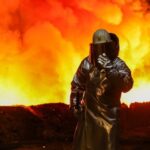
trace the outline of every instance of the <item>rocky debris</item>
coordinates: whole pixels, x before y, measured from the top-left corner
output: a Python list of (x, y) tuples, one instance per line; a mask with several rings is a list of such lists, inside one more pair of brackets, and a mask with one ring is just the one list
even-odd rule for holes
[[(31, 145), (28, 147), (35, 145), (40, 145), (39, 150), (43, 145), (47, 145), (47, 147), (53, 146), (55, 142), (57, 146), (61, 150), (70, 150), (66, 148), (70, 146), (72, 141), (73, 135), (77, 121), (73, 114), (69, 110), (69, 106), (65, 104), (61, 103), (56, 103), (54, 104), (44, 104), (33, 106), (0, 106), (0, 149), (8, 149), (21, 146), (24, 147), (23, 145)], [(121, 128), (120, 133), (120, 142), (126, 150), (130, 149), (126, 146), (132, 147), (132, 149), (137, 148), (137, 149), (144, 145), (150, 150), (150, 118), (149, 120), (150, 112), (150, 103), (133, 103), (129, 108), (123, 103), (120, 112), (120, 124)]]

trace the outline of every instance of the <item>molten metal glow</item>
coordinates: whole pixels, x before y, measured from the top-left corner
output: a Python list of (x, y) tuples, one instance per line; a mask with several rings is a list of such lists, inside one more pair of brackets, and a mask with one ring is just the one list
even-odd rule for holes
[(150, 62), (149, 64), (150, 56), (149, 52), (150, 46), (150, 22), (149, 1), (143, 0), (108, 0), (104, 1), (94, 0), (73, 0), (69, 2), (66, 0), (14, 0), (1, 0), (0, 3), (0, 65), (0, 105), (14, 105), (18, 104), (25, 105), (31, 105), (45, 103), (60, 102), (69, 103), (70, 83), (75, 72), (81, 60), (88, 55), (89, 49), (89, 44), (91, 40), (92, 33), (98, 28), (106, 28), (108, 31), (116, 33), (120, 39), (120, 56), (128, 65), (131, 68), (134, 79), (134, 88), (129, 92), (122, 95), (122, 102), (129, 104), (135, 101), (150, 101), (150, 95), (148, 89), (150, 89)]

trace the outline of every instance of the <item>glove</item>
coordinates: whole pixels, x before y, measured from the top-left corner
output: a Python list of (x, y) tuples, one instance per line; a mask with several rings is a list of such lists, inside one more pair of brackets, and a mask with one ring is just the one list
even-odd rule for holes
[(100, 55), (99, 54), (98, 60), (97, 60), (99, 65), (103, 68), (105, 69), (109, 69), (113, 67), (111, 62), (109, 58), (107, 57), (105, 53), (104, 53)]
[(83, 110), (82, 106), (80, 105), (78, 106), (74, 106), (73, 109), (73, 113), (76, 118), (79, 118), (81, 114), (81, 113)]

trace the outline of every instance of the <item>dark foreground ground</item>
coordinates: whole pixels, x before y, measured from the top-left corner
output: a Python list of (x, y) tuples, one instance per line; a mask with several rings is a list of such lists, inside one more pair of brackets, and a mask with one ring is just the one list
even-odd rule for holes
[[(70, 112), (68, 105), (59, 103), (55, 104), (47, 104), (35, 106), (26, 107), (22, 106), (0, 106), (0, 150), (70, 150), (71, 148), (73, 134), (77, 120), (73, 116)], [(120, 141), (120, 150), (150, 150), (150, 103), (134, 103), (129, 108), (123, 104), (121, 110), (120, 122), (121, 126)]]

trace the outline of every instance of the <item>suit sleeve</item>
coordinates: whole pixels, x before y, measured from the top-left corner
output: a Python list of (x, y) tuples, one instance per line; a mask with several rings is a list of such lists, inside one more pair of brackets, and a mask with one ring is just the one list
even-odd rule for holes
[(70, 108), (76, 107), (77, 108), (79, 107), (81, 99), (82, 99), (84, 91), (85, 91), (86, 82), (87, 78), (87, 68), (86, 68), (88, 64), (87, 63), (84, 59), (79, 66), (75, 74), (71, 83), (71, 87), (70, 102)]
[(118, 58), (119, 59), (117, 59), (113, 62), (113, 66), (108, 72), (108, 78), (112, 84), (114, 88), (115, 88), (121, 91), (122, 92), (127, 92), (132, 88), (133, 84), (133, 80), (130, 69), (129, 68), (125, 63), (124, 61)]

